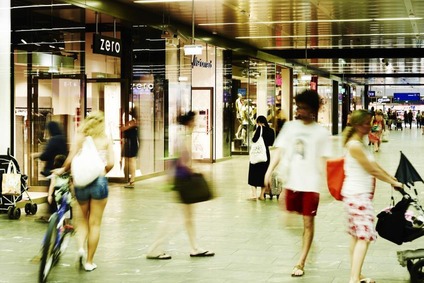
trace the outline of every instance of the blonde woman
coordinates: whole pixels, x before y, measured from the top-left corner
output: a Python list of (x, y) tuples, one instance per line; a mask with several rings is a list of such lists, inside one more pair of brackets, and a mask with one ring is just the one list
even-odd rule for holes
[(351, 265), (350, 279), (348, 283), (373, 282), (373, 280), (362, 275), (361, 272), (365, 257), (368, 249), (369, 243), (376, 240), (376, 232), (374, 226), (374, 210), (372, 202), (374, 191), (375, 178), (387, 183), (395, 187), (402, 187), (402, 184), (380, 167), (376, 162), (372, 153), (368, 151), (364, 143), (364, 137), (368, 135), (371, 129), (371, 114), (365, 110), (357, 110), (352, 112), (350, 120), (350, 126), (346, 127), (343, 133), (343, 139), (346, 150), (344, 169), (345, 171), (345, 179), (343, 184), (342, 193), (344, 205), (348, 216), (348, 232), (351, 237), (350, 251)]
[(76, 139), (66, 160), (63, 168), (57, 170), (55, 174), (60, 174), (70, 169), (73, 158), (79, 152), (86, 137), (91, 136), (99, 154), (105, 165), (103, 174), (90, 184), (84, 187), (75, 187), (75, 195), (79, 205), (80, 209), (77, 214), (77, 235), (79, 247), (79, 259), (80, 267), (88, 271), (93, 271), (98, 266), (92, 261), (97, 248), (100, 236), (100, 231), (103, 213), (108, 200), (108, 182), (105, 176), (112, 168), (114, 164), (114, 154), (111, 139), (106, 136), (105, 127), (104, 114), (100, 111), (96, 111), (91, 113), (80, 125)]

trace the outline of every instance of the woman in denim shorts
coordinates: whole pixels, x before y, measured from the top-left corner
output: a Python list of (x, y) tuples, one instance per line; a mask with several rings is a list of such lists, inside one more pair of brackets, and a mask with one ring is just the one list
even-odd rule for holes
[(105, 169), (102, 175), (90, 184), (84, 187), (75, 187), (75, 195), (80, 208), (77, 219), (77, 233), (79, 245), (79, 259), (80, 267), (88, 271), (93, 271), (98, 266), (92, 261), (97, 248), (100, 236), (100, 227), (104, 210), (107, 203), (108, 195), (108, 182), (105, 176), (112, 168), (114, 164), (114, 159), (113, 146), (111, 140), (106, 136), (104, 118), (103, 112), (97, 111), (90, 114), (82, 123), (78, 130), (78, 134), (69, 154), (65, 162), (64, 167), (56, 171), (56, 174), (60, 174), (70, 169), (70, 167), (73, 157), (79, 152), (86, 137), (91, 136), (99, 154), (105, 165)]

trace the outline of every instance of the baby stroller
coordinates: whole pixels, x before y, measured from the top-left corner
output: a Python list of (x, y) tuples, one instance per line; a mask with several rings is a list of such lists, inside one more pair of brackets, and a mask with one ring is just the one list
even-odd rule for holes
[[(397, 189), (403, 196), (401, 200), (395, 205), (393, 195), (392, 198), (392, 206), (384, 210), (377, 215), (378, 218), (376, 228), (377, 232), (381, 237), (399, 245), (406, 242), (410, 242), (424, 235), (424, 208), (419, 204), (417, 191), (414, 187), (414, 183), (419, 181), (424, 183), (424, 181), (403, 153), (401, 151), (401, 157), (399, 165), (395, 175), (398, 180), (414, 191), (416, 199), (402, 189)], [(399, 263), (403, 266), (407, 266), (411, 279), (411, 283), (424, 283), (424, 249), (411, 250), (399, 251), (397, 253)]]
[[(7, 212), (9, 219), (19, 219), (21, 215), (21, 210), (17, 207), (17, 203), (22, 200), (23, 194), (25, 193), (29, 201), (24, 206), (26, 214), (35, 214), (37, 211), (37, 205), (31, 199), (28, 193), (28, 189), (27, 182), (28, 176), (21, 173), (19, 167), (17, 160), (11, 155), (10, 155), (9, 148), (6, 155), (0, 155), (0, 212)], [(17, 172), (20, 176), (21, 189), (19, 193), (9, 193), (3, 192), (2, 184), (3, 182), (3, 174), (7, 172), (11, 161), (15, 167)]]

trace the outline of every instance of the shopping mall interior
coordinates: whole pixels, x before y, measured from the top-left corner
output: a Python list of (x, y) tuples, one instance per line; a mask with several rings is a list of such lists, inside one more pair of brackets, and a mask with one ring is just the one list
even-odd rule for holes
[[(317, 90), (322, 104), (316, 120), (331, 133), (336, 153), (340, 150), (340, 136), (347, 123), (349, 112), (358, 109), (393, 111), (403, 123), (405, 111), (412, 111), (414, 117), (424, 110), (423, 68), (424, 4), (419, 0), (348, 1), (344, 0), (253, 0), (249, 1), (219, 0), (2, 0), (0, 6), (0, 57), (0, 81), (3, 87), (0, 105), (0, 155), (11, 154), (25, 175), (32, 195), (39, 207), (39, 213), (12, 220), (0, 214), (5, 240), (13, 242), (13, 249), (5, 249), (2, 257), (12, 271), (3, 281), (8, 282), (33, 282), (34, 267), (28, 267), (28, 258), (35, 254), (46, 227), (34, 220), (46, 213), (46, 198), (49, 179), (42, 174), (44, 163), (33, 156), (43, 151), (49, 139), (46, 129), (47, 123), (54, 121), (60, 123), (70, 148), (82, 120), (96, 110), (104, 111), (107, 136), (112, 140), (115, 164), (107, 176), (111, 184), (111, 210), (107, 213), (105, 241), (101, 242), (100, 255), (104, 276), (79, 275), (70, 270), (74, 254), (69, 253), (61, 265), (65, 275), (57, 273), (52, 277), (59, 282), (91, 281), (98, 282), (295, 282), (286, 276), (295, 252), (290, 247), (296, 244), (290, 236), (299, 232), (297, 228), (281, 229), (277, 201), (246, 203), (248, 156), (257, 116), (265, 116), (269, 125), (278, 134), (280, 121), (295, 119), (294, 95), (306, 89)], [(194, 160), (220, 184), (217, 199), (200, 208), (202, 240), (223, 255), (218, 262), (213, 259), (200, 263), (186, 258), (178, 237), (170, 244), (176, 258), (170, 263), (144, 263), (144, 256), (159, 220), (155, 216), (167, 202), (155, 184), (161, 184), (177, 154), (174, 147), (178, 140), (177, 116), (191, 110), (197, 113), (191, 143)], [(346, 241), (335, 244), (337, 252), (330, 251), (332, 232), (345, 235), (332, 214), (339, 208), (335, 202), (324, 197), (323, 215), (317, 236), (321, 244), (314, 252), (313, 265), (302, 282), (347, 282)], [(402, 150), (413, 156), (421, 149), (422, 132), (414, 119), (412, 128), (393, 129), (389, 142), (383, 145), (377, 159), (390, 167), (397, 162), (397, 153)], [(386, 243), (377, 245), (365, 272), (374, 274), (378, 282), (408, 282), (408, 272), (396, 262), (395, 252), (386, 257), (385, 251), (394, 249)], [(125, 139), (121, 128), (136, 116), (138, 123), (137, 141), (139, 145), (135, 163), (135, 172), (131, 174), (129, 159), (123, 157)], [(136, 241), (126, 248), (115, 241), (128, 241), (118, 232), (123, 229)], [(18, 252), (19, 256), (10, 261), (11, 253), (28, 245), (32, 254)], [(133, 177), (136, 181), (134, 192), (123, 188)], [(378, 209), (387, 205), (385, 192), (378, 200)], [(18, 272), (22, 261), (27, 268), (23, 275)], [(109, 239), (115, 240), (106, 253)], [(414, 160), (422, 170), (421, 160)], [(267, 259), (258, 262), (259, 255)], [(210, 272), (205, 279), (203, 270)]]

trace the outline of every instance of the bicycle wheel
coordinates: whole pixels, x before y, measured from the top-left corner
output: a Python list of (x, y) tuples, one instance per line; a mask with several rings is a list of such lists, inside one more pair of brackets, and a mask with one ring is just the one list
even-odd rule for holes
[(47, 281), (47, 277), (50, 271), (56, 262), (55, 254), (56, 246), (58, 235), (58, 231), (57, 227), (58, 223), (58, 216), (55, 212), (51, 217), (49, 223), (48, 228), (43, 241), (41, 263), (39, 271), (39, 283), (43, 283)]

